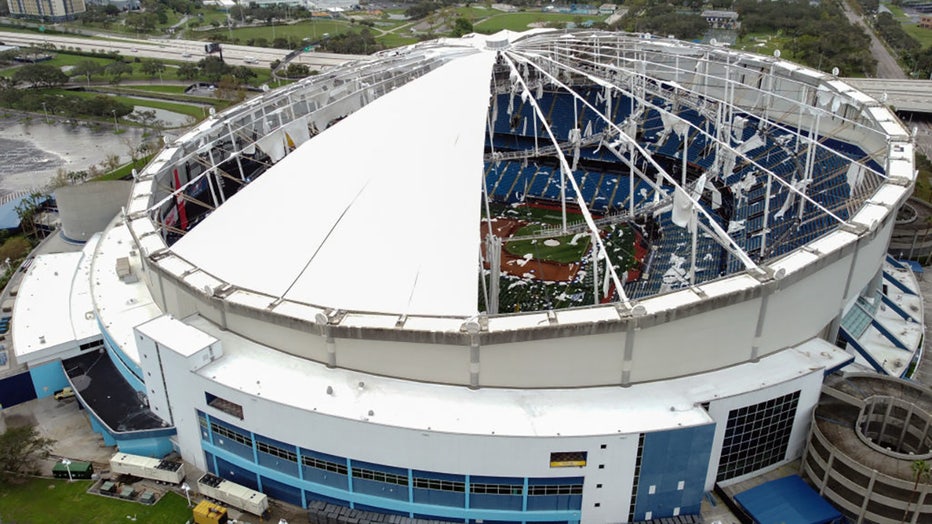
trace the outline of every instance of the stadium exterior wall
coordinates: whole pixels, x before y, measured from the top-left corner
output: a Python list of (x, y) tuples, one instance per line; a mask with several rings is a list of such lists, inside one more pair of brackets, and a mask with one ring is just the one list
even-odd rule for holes
[[(860, 238), (840, 230), (813, 244), (811, 251), (794, 253), (772, 264), (773, 270), (786, 269), (786, 275), (761, 282), (744, 275), (696, 286), (715, 299), (700, 300), (690, 288), (641, 301), (649, 313), (643, 317), (601, 322), (579, 322), (495, 331), (491, 319), (489, 332), (479, 334), (479, 387), (574, 387), (637, 383), (699, 373), (751, 361), (817, 336), (842, 313), (844, 307), (877, 275), (893, 228), (894, 214), (887, 214), (873, 232), (866, 230)], [(163, 267), (150, 265), (148, 276), (155, 297), (164, 297), (160, 306), (179, 319), (196, 313), (264, 344), (307, 359), (367, 373), (430, 382), (470, 385), (470, 336), (461, 332), (417, 332), (389, 329), (329, 327), (331, 338), (323, 336), (318, 324), (215, 298), (199, 293)], [(682, 347), (689, 347), (694, 359), (677, 358)], [(573, 339), (574, 353), (564, 351), (568, 339)], [(377, 341), (381, 351), (373, 353), (370, 347)], [(515, 375), (517, 367), (526, 371)]]
[[(762, 388), (726, 398), (709, 398), (709, 420), (704, 424), (643, 433), (645, 442), (667, 442), (668, 452), (646, 451), (643, 464), (638, 462), (639, 433), (574, 436), (519, 436), (441, 432), (423, 428), (390, 426), (365, 419), (357, 420), (300, 409), (233, 388), (191, 370), (209, 361), (204, 352), (183, 350), (179, 352), (149, 335), (150, 328), (137, 328), (141, 357), (161, 379), (150, 382), (150, 404), (157, 414), (171, 410), (181, 454), (200, 468), (234, 479), (248, 472), (256, 476), (257, 487), (261, 487), (263, 476), (313, 494), (340, 499), (358, 506), (376, 506), (408, 514), (428, 514), (442, 517), (523, 521), (548, 520), (611, 522), (628, 513), (631, 500), (637, 508), (636, 520), (649, 520), (648, 512), (655, 516), (694, 513), (703, 492), (712, 488), (730, 411), (798, 391), (800, 396), (789, 441), (780, 463), (799, 456), (806, 437), (812, 408), (818, 400), (823, 370), (811, 371), (788, 381), (771, 384), (763, 377)], [(339, 489), (308, 480), (296, 469), (286, 475), (261, 461), (256, 443), (264, 439), (303, 450), (409, 471), (423, 471), (460, 478), (582, 478), (581, 509), (555, 513), (488, 513), (480, 508), (430, 507), (390, 494), (382, 495), (390, 500), (376, 500), (350, 489)], [(204, 413), (206, 419), (235, 429), (252, 441), (250, 446), (233, 445), (229, 436), (210, 435), (211, 430), (200, 425), (197, 412)], [(582, 467), (555, 469), (550, 465), (550, 452), (584, 451), (588, 458)], [(242, 406), (242, 420), (207, 403), (208, 394)], [(298, 390), (294, 394), (313, 399), (324, 392)], [(224, 353), (215, 340), (208, 350), (215, 357)], [(685, 449), (690, 451), (688, 460), (672, 460)], [(642, 490), (633, 488), (638, 479), (642, 482)], [(667, 458), (653, 460), (650, 453)]]

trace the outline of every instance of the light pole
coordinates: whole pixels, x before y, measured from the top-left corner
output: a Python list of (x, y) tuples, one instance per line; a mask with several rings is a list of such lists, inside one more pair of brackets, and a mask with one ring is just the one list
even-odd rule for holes
[(61, 462), (66, 468), (67, 473), (68, 473), (69, 482), (72, 482), (73, 480), (70, 468), (71, 463), (72, 463), (69, 459), (65, 458), (64, 457), (61, 461)]
[(115, 113), (115, 109), (111, 111), (111, 112), (113, 116), (115, 131), (119, 131), (117, 120)]
[(181, 485), (181, 489), (185, 492), (187, 500), (188, 507), (192, 506), (191, 505), (190, 494), (190, 486), (185, 482)]
[(49, 119), (48, 110), (47, 112), (46, 102), (42, 102), (43, 110), (45, 115), (46, 123), (48, 124), (50, 123)]

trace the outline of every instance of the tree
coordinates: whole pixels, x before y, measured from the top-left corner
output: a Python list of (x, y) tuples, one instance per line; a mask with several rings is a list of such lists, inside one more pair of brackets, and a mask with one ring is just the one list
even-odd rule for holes
[(42, 437), (34, 426), (23, 426), (21, 427), (12, 427), (0, 436), (0, 481), (5, 481), (11, 476), (16, 476), (37, 471), (37, 460), (47, 458), (50, 454), (54, 440)]
[(121, 61), (117, 61), (110, 64), (106, 67), (106, 72), (111, 78), (111, 83), (116, 84), (120, 82), (124, 74), (132, 74), (132, 66), (129, 64)]
[(918, 488), (920, 481), (927, 481), (930, 477), (930, 464), (924, 460), (916, 460), (911, 463), (911, 468), (914, 475), (914, 486), (902, 518), (901, 520), (901, 524), (905, 523), (909, 515), (910, 507), (914, 501), (918, 492)]
[(103, 71), (103, 66), (99, 63), (92, 60), (82, 60), (75, 65), (69, 73), (73, 76), (84, 76), (89, 85), (92, 76), (99, 74)]
[(459, 37), (473, 32), (473, 24), (468, 20), (464, 18), (460, 17), (455, 20), (453, 30), (451, 35), (455, 37)]
[(242, 84), (247, 83), (251, 79), (257, 77), (257, 75), (251, 68), (244, 66), (237, 66), (232, 69), (231, 74), (238, 82)]
[(26, 256), (33, 249), (31, 244), (24, 236), (15, 236), (7, 239), (0, 247), (0, 262), (7, 260), (15, 261)]
[(302, 64), (290, 63), (287, 67), (284, 73), (286, 77), (291, 78), (302, 78), (310, 75), (310, 71), (309, 65)]
[(155, 59), (150, 59), (143, 61), (140, 67), (142, 72), (152, 78), (158, 75), (159, 77), (165, 71), (166, 67), (165, 63), (159, 60)]
[(219, 57), (209, 56), (197, 62), (198, 67), (202, 76), (212, 82), (217, 82), (223, 76), (231, 73), (231, 67), (220, 59)]
[(178, 78), (189, 81), (196, 79), (199, 73), (199, 67), (193, 63), (186, 62), (179, 65), (179, 66), (176, 72)]
[(131, 12), (126, 15), (125, 25), (133, 29), (138, 32), (148, 32), (154, 29), (158, 20), (157, 14), (153, 13)]
[(68, 75), (62, 72), (60, 68), (46, 64), (28, 64), (16, 69), (13, 75), (13, 82), (16, 84), (29, 84), (34, 88), (53, 87), (62, 85), (68, 81)]

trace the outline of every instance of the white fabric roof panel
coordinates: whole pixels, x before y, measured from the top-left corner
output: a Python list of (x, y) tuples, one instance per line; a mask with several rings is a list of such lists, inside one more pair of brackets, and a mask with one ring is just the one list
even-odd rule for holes
[(490, 98), (490, 79), (495, 53), (479, 52), (455, 60), (385, 95), (304, 144), (223, 205), (173, 246), (172, 251), (217, 277), (239, 287), (287, 299), (349, 310), (461, 316), (477, 313), (479, 256), (478, 231), (486, 122)]

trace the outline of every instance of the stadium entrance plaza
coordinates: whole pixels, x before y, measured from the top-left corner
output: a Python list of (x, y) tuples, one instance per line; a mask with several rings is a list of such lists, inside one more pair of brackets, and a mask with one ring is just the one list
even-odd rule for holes
[[(62, 458), (92, 462), (97, 472), (108, 470), (110, 457), (118, 450), (113, 446), (106, 446), (101, 436), (93, 431), (83, 410), (74, 398), (59, 401), (51, 396), (30, 401), (0, 411), (0, 420), (8, 427), (34, 424), (42, 437), (54, 439), (50, 458), (40, 461), (39, 469), (42, 476), (49, 476), (53, 466)], [(270, 499), (270, 514), (269, 521), (275, 522), (283, 518), (291, 523), (307, 521), (306, 511), (301, 508)], [(205, 473), (196, 469), (192, 464), (185, 462), (186, 482), (192, 487), (196, 486), (196, 480)], [(252, 522), (259, 519), (255, 516), (242, 513), (234, 508), (228, 508), (229, 515), (241, 523)], [(151, 481), (143, 480), (139, 483), (151, 483), (154, 490), (160, 492), (165, 491), (165, 486), (157, 486)], [(172, 490), (184, 497), (183, 492), (177, 487)]]

